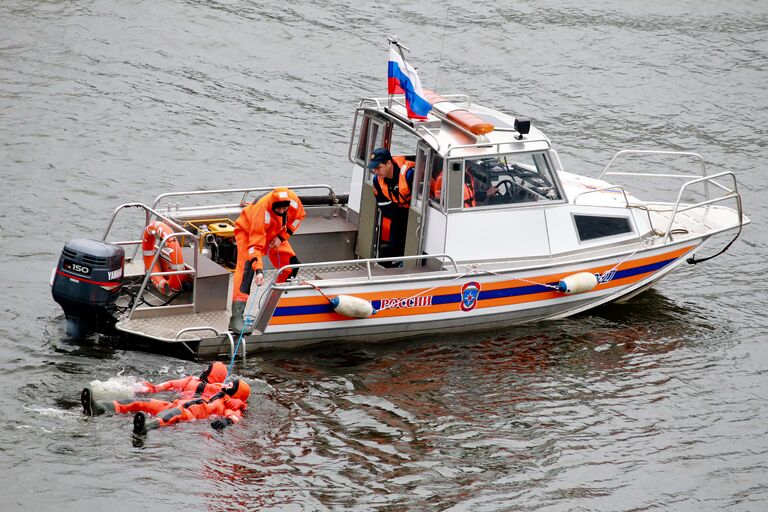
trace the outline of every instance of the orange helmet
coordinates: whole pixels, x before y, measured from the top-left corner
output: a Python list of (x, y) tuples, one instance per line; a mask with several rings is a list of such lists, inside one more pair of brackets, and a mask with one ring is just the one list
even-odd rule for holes
[(244, 403), (249, 398), (250, 392), (250, 387), (244, 380), (235, 379), (230, 383), (226, 384), (223, 389), (225, 393), (229, 396), (243, 401)]
[(274, 189), (271, 193), (270, 197), (271, 209), (282, 207), (287, 207), (289, 206), (294, 194), (288, 189), (283, 187), (279, 187)]
[(226, 379), (228, 371), (227, 372), (227, 367), (224, 363), (218, 362), (212, 362), (205, 371), (201, 374), (200, 379), (205, 382), (210, 383), (222, 383)]

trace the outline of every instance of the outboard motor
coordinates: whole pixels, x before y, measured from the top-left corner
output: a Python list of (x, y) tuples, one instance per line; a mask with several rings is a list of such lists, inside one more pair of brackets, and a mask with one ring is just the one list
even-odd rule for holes
[(85, 239), (73, 239), (65, 244), (51, 282), (53, 299), (63, 308), (67, 321), (67, 335), (80, 340), (108, 316), (108, 309), (118, 298), (122, 283), (125, 255), (122, 247), (101, 241)]

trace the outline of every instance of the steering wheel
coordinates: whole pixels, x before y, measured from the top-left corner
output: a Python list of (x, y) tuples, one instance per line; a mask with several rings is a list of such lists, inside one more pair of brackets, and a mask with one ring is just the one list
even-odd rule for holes
[[(517, 185), (510, 179), (503, 179), (498, 181), (495, 185), (497, 189), (500, 196), (504, 198), (504, 203), (513, 202)], [(504, 191), (502, 193), (501, 189), (502, 185), (504, 187)]]

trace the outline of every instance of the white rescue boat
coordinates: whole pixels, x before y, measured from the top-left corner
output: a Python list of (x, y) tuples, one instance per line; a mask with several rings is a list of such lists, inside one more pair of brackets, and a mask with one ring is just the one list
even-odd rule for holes
[[(626, 300), (645, 290), (694, 255), (714, 235), (729, 232), (734, 240), (749, 221), (743, 213), (736, 177), (731, 170), (708, 174), (702, 157), (692, 152), (626, 150), (616, 153), (597, 179), (566, 172), (548, 137), (526, 120), (478, 105), (465, 95), (433, 96), (434, 108), (424, 121), (408, 119), (402, 96), (362, 99), (356, 109), (348, 156), (352, 166), (350, 192), (340, 196), (328, 185), (275, 184), (225, 190), (178, 192), (160, 195), (151, 205), (128, 203), (116, 207), (100, 240), (73, 239), (65, 246), (51, 282), (55, 299), (63, 306), (72, 336), (82, 336), (93, 330), (115, 328), (143, 345), (178, 344), (197, 356), (233, 355), (239, 343), (244, 353), (265, 348), (290, 348), (336, 340), (377, 342), (437, 333), (479, 331), (540, 320), (564, 318), (609, 302)], [(287, 186), (299, 194), (308, 216), (290, 241), (301, 261), (296, 278), (278, 285), (274, 268), (266, 272), (267, 284), (254, 289), (246, 311), (254, 330), (245, 336), (228, 331), (232, 268), (235, 261), (234, 224), (243, 206), (276, 186)], [(383, 147), (416, 163), (403, 257), (378, 258), (380, 222), (367, 163), (374, 148)], [(148, 258), (141, 247), (147, 227), (158, 220), (171, 228)], [(464, 202), (465, 175), (477, 186), (497, 191), (471, 207)], [(181, 288), (162, 294), (151, 284), (154, 276), (175, 277)], [(662, 164), (655, 172), (645, 164), (668, 158), (675, 169), (682, 162), (693, 163), (694, 172), (678, 172)], [(672, 197), (635, 197), (631, 184), (670, 193)], [(129, 239), (114, 239), (115, 225), (136, 222)]]

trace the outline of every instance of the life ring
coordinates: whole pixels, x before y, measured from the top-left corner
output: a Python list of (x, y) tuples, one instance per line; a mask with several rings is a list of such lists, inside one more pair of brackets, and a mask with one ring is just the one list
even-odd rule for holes
[[(164, 238), (173, 234), (174, 230), (166, 224), (160, 221), (153, 221), (147, 225), (143, 235), (142, 246), (144, 266), (148, 270), (154, 258), (157, 246)], [(172, 237), (167, 240), (152, 272), (167, 272), (185, 269), (181, 248), (176, 237)], [(190, 274), (177, 274), (168, 276), (152, 275), (151, 279), (153, 286), (164, 295), (168, 296), (175, 292), (181, 291), (184, 284), (189, 281)]]

